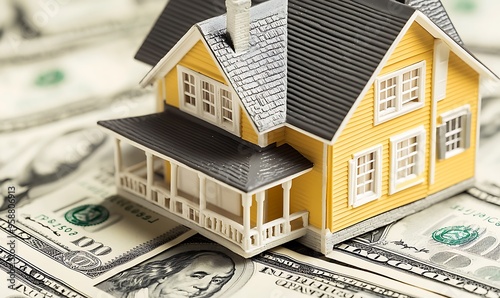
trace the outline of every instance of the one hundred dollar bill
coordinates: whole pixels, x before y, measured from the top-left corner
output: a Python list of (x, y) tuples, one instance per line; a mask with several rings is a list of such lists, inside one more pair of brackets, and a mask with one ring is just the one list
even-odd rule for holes
[(97, 38), (104, 38), (101, 42), (117, 39), (121, 36), (130, 36), (131, 30), (139, 30), (143, 32), (142, 36), (146, 35), (157, 16), (165, 4), (165, 0), (103, 0), (99, 1), (61, 0), (1, 0), (0, 5), (0, 63), (27, 60), (31, 60), (37, 57), (50, 56), (75, 47), (81, 47), (84, 43)]
[(445, 295), (455, 297), (480, 296), (478, 297), (496, 298), (500, 297), (500, 206), (487, 202), (495, 200), (494, 196), (488, 196), (476, 187), (467, 193), (463, 193), (449, 199), (383, 228), (376, 230), (334, 246), (334, 250), (328, 257), (408, 283)]
[(80, 298), (86, 298), (88, 295), (77, 289), (74, 284), (63, 281), (60, 276), (55, 276), (48, 273), (39, 266), (33, 264), (33, 259), (41, 257), (29, 252), (30, 248), (22, 244), (13, 237), (1, 232), (0, 233), (0, 292), (2, 298), (24, 298), (28, 297), (47, 298), (65, 297)]
[(51, 56), (5, 64), (0, 67), (0, 88), (2, 92), (2, 100), (0, 104), (0, 133), (10, 132), (34, 127), (106, 107), (111, 108), (110, 104), (124, 98), (132, 98), (151, 93), (151, 90), (142, 90), (137, 84), (149, 68), (132, 58), (138, 42), (143, 38), (143, 32), (137, 32), (129, 31), (127, 36), (108, 36), (106, 40), (100, 40), (89, 43), (83, 43), (76, 45), (72, 49), (55, 53)]
[(113, 25), (131, 23), (137, 23), (139, 19), (147, 16), (154, 19), (158, 13), (163, 7), (167, 1), (163, 0), (112, 0), (90, 1), (73, 0), (69, 1), (55, 0), (16, 0), (17, 5), (22, 12), (26, 19), (27, 24), (42, 35), (57, 34), (70, 31), (75, 32), (86, 30), (93, 27), (108, 27)]
[[(189, 229), (115, 194), (114, 177), (109, 171), (101, 169), (91, 172), (67, 186), (49, 194), (21, 207), (10, 206), (0, 218), (0, 230), (12, 237), (17, 241), (31, 248), (34, 252), (42, 254), (60, 265), (58, 271), (51, 272), (57, 267), (47, 268), (48, 273), (58, 276), (65, 276), (67, 270), (80, 274), (79, 280), (91, 285), (158, 253), (180, 242), (193, 234)], [(31, 260), (31, 255), (22, 256)], [(11, 193), (15, 197), (15, 189)]]
[(237, 255), (217, 244), (203, 240), (199, 241), (201, 237), (196, 236), (157, 256), (114, 276), (96, 287), (118, 298), (161, 297), (306, 297), (401, 297), (442, 297), (433, 293), (373, 274), (331, 263), (294, 252), (285, 248), (278, 248), (263, 253), (251, 259), (245, 259)]

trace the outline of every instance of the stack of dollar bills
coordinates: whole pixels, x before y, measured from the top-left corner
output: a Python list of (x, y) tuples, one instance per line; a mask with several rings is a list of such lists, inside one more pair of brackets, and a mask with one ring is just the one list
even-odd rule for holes
[[(155, 95), (149, 90), (139, 88), (138, 83), (149, 67), (132, 59), (135, 52), (165, 4), (166, 0), (104, 0), (100, 1), (24, 0), (2, 0), (0, 6), (0, 180), (2, 200), (0, 215), (0, 297), (73, 297), (120, 297), (124, 298), (157, 297), (473, 297), (500, 298), (500, 137), (500, 88), (496, 85), (484, 91), (476, 187), (390, 225), (336, 245), (332, 253), (325, 256), (295, 242), (264, 252), (250, 259), (245, 259), (179, 224), (116, 194), (111, 140), (95, 126), (97, 120), (125, 117), (153, 112)], [(464, 41), (484, 63), (500, 74), (500, 34), (497, 16), (500, 5), (493, 1), (461, 0), (442, 0)], [(133, 161), (142, 157), (135, 152), (124, 150), (125, 159)], [(443, 239), (445, 234), (459, 237)]]

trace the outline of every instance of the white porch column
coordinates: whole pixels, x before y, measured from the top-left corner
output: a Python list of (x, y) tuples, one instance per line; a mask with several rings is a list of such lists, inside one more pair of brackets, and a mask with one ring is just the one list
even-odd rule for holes
[(282, 184), (283, 192), (283, 217), (285, 220), (285, 229), (284, 233), (288, 233), (291, 231), (290, 218), (290, 191), (292, 183), (291, 179), (290, 181), (285, 182)]
[(258, 246), (262, 245), (262, 240), (266, 238), (267, 237), (263, 237), (262, 224), (263, 226), (264, 216), (264, 209), (265, 191), (262, 191), (256, 194), (257, 208), (257, 229), (258, 233), (257, 240), (257, 244)]
[(248, 250), (250, 246), (251, 241), (250, 238), (250, 208), (252, 204), (252, 196), (247, 194), (243, 194), (242, 196), (243, 216), (243, 248), (244, 250)]
[(146, 196), (147, 200), (151, 201), (152, 199), (152, 189), (154, 176), (153, 157), (151, 153), (147, 152), (145, 152), (147, 169), (146, 176), (147, 181), (146, 182)]
[(170, 204), (169, 209), (173, 212), (175, 212), (175, 210), (173, 209), (175, 205), (175, 199), (177, 196), (177, 172), (178, 168), (177, 164), (175, 164), (171, 162), (171, 172), (170, 179), (171, 177), (170, 188)]
[(121, 186), (120, 179), (120, 175), (123, 169), (122, 160), (121, 143), (120, 145), (121, 141), (117, 138), (115, 138), (114, 147), (114, 153), (115, 173), (115, 183), (117, 186)]
[(199, 180), (200, 191), (199, 196), (199, 224), (204, 227), (204, 211), (206, 208), (206, 201), (205, 192), (206, 194), (205, 187), (206, 187), (205, 183), (206, 177), (200, 173), (198, 174)]

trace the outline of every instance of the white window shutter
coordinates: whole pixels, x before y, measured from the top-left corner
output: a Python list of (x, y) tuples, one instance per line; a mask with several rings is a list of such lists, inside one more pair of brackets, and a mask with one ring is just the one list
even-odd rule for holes
[(471, 121), (472, 115), (470, 111), (469, 110), (465, 116), (464, 115), (465, 119), (464, 124), (465, 125), (464, 130), (464, 149), (466, 149), (470, 148), (471, 144)]
[(436, 139), (437, 145), (436, 143), (437, 153), (437, 158), (440, 160), (445, 159), (446, 155), (446, 136), (445, 138), (446, 130), (446, 124), (443, 124), (436, 127)]
[(438, 101), (444, 99), (446, 96), (446, 89), (448, 72), (449, 50), (448, 46), (441, 40), (437, 39), (435, 42), (434, 51), (434, 76), (433, 80), (434, 96), (434, 100)]

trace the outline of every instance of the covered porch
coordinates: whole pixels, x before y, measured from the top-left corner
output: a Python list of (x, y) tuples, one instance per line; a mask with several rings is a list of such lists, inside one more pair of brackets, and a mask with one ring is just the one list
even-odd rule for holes
[[(290, 191), (295, 178), (307, 172), (312, 168), (312, 164), (289, 145), (259, 150), (213, 130), (177, 113), (165, 112), (146, 116), (100, 122), (115, 136), (115, 150), (116, 182), (120, 193), (141, 203), (145, 200), (153, 204), (155, 210), (183, 224), (247, 257), (305, 235), (308, 222), (308, 211), (290, 212)], [(144, 159), (136, 164), (125, 166), (121, 156), (122, 148), (125, 143), (144, 153)], [(273, 218), (267, 218), (267, 203), (272, 200), (280, 200), (280, 216)], [(268, 190), (280, 188), (280, 197), (270, 196)], [(140, 131), (147, 132), (148, 136), (141, 135)], [(160, 129), (170, 126), (170, 130)]]

